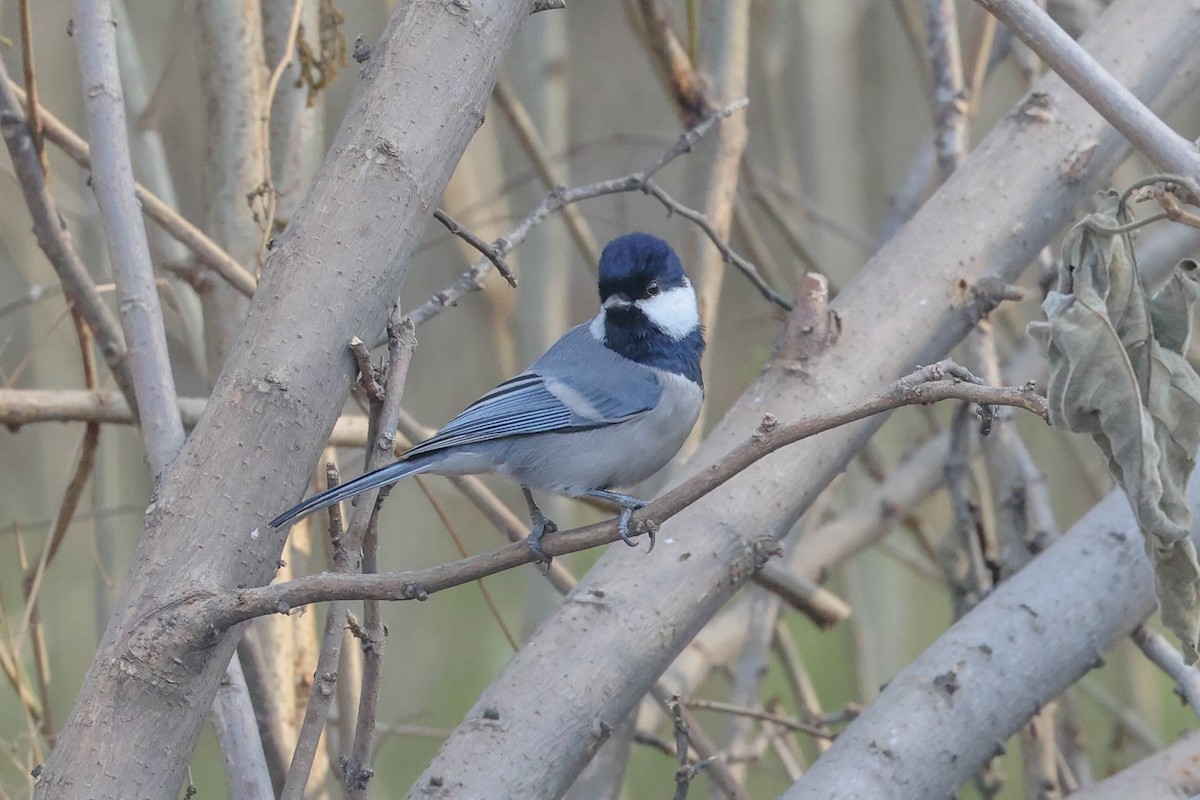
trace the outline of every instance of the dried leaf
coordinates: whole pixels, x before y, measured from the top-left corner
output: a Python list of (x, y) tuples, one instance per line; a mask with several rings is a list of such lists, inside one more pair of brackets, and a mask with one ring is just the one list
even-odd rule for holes
[(1050, 362), (1048, 393), (1051, 423), (1058, 428), (1090, 434), (1104, 452), (1111, 474), (1127, 493), (1155, 566), (1157, 592), (1164, 623), (1180, 638), (1188, 663), (1196, 662), (1200, 640), (1200, 567), (1190, 535), (1191, 517), (1184, 490), (1200, 444), (1200, 378), (1183, 357), (1191, 327), (1192, 305), (1200, 294), (1193, 261), (1183, 262), (1165, 287), (1148, 300), (1138, 275), (1128, 235), (1111, 233), (1120, 226), (1117, 196), (1112, 192), (1101, 200), (1101, 209), (1075, 225), (1065, 241), (1056, 290), (1049, 293), (1043, 305), (1048, 322), (1030, 324), (1030, 330)]

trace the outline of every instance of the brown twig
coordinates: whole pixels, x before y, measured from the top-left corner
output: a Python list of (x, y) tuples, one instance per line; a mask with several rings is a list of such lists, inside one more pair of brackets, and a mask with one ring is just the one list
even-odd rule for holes
[[(202, 231), (187, 220), (157, 195), (139, 183), (135, 183), (135, 191), (145, 213), (165, 231), (195, 254), (200, 263), (214, 271), (248, 298), (253, 295), (257, 282), (256, 277)], [(92, 168), (91, 149), (86, 141), (44, 107), (39, 105), (39, 113), (46, 139), (58, 147), (82, 168), (88, 170)], [(0, 89), (0, 101), (3, 97), (5, 88), (22, 103), (27, 101), (27, 94), (0, 69), (0, 80), (5, 86)], [(12, 113), (17, 121), (23, 120), (23, 116), (12, 102), (3, 101), (0, 112)], [(181, 277), (188, 278), (190, 274), (185, 270)]]
[(21, 116), (17, 99), (9, 89), (11, 83), (0, 60), (0, 132), (5, 140), (15, 171), (33, 221), (33, 230), (39, 245), (56, 271), (68, 300), (84, 317), (99, 341), (102, 355), (131, 409), (136, 409), (136, 399), (124, 336), (117, 318), (102, 299), (87, 269), (74, 247), (53, 199), (47, 189), (46, 178), (36, 154), (28, 128)]
[(32, 0), (19, 0), (19, 17), (21, 42), (22, 64), (25, 85), (28, 91), (26, 106), (26, 117), (33, 146), (44, 174), (49, 173), (49, 163), (45, 152), (44, 135), (39, 113), (38, 92), (34, 64), (34, 46), (30, 5)]
[[(551, 190), (563, 183), (559, 172), (546, 155), (547, 148), (526, 108), (517, 95), (510, 89), (506, 80), (502, 77), (495, 85), (492, 97), (510, 123), (524, 152), (531, 162), (547, 190)], [(596, 237), (580, 211), (574, 205), (563, 208), (563, 219), (576, 246), (587, 264), (593, 267), (598, 263), (600, 250)]]
[[(364, 598), (365, 636), (362, 640), (363, 658), (362, 677), (354, 741), (344, 769), (343, 784), (349, 798), (363, 798), (373, 773), (369, 765), (382, 680), (382, 659), (387, 639), (378, 599)], [(389, 360), (386, 377), (386, 391), (382, 397), (372, 402), (372, 423), (378, 437), (371, 437), (374, 446), (368, 454), (366, 466), (368, 471), (381, 467), (392, 459), (395, 449), (395, 433), (408, 372), (416, 342), (414, 323), (402, 317), (398, 302), (393, 308), (388, 320)], [(352, 517), (348, 540), (352, 559), (356, 548), (362, 553), (357, 571), (362, 575), (375, 574), (377, 569), (378, 510), (387, 492), (383, 489), (374, 499), (371, 492), (361, 500)], [(352, 560), (348, 574), (355, 572)]]
[(469, 244), (490, 261), (497, 271), (512, 288), (516, 288), (518, 284), (517, 278), (511, 269), (503, 259), (503, 253), (499, 250), (503, 245), (503, 240), (498, 240), (490, 245), (468, 230), (439, 206), (434, 212), (434, 218), (439, 222), (453, 235), (458, 237)]
[[(782, 425), (768, 414), (754, 435), (713, 464), (672, 489), (635, 515), (633, 526), (636, 534), (646, 533), (765, 456), (795, 441), (905, 405), (927, 404), (950, 399), (1023, 408), (1045, 419), (1048, 415), (1047, 402), (1028, 387), (990, 387), (945, 377), (966, 372), (953, 362), (945, 361), (918, 369), (879, 392), (839, 410)], [(388, 600), (426, 599), (432, 593), (536, 560), (525, 543), (515, 543), (496, 550), (427, 569), (367, 576), (326, 573), (275, 585), (243, 590), (200, 602), (195, 610), (202, 623), (190, 628), (199, 631), (222, 630), (247, 619), (321, 601), (356, 598)], [(542, 542), (546, 554), (556, 556), (614, 542), (619, 538), (615, 519), (548, 536)]]
[(652, 57), (653, 62), (672, 97), (683, 124), (690, 127), (696, 125), (712, 113), (713, 106), (706, 87), (696, 70), (687, 50), (671, 28), (666, 16), (660, 9), (657, 0), (637, 0), (638, 14), (634, 21)]
[[(637, 172), (626, 176), (568, 189), (563, 187), (549, 193), (538, 206), (496, 243), (495, 250), (501, 255), (506, 255), (526, 238), (531, 230), (551, 215), (569, 204), (607, 195), (642, 190), (651, 177), (676, 158), (690, 151), (696, 142), (712, 129), (721, 119), (729, 117), (749, 102), (744, 99), (733, 103), (713, 114), (679, 137), (675, 144)], [(418, 325), (426, 322), (470, 292), (482, 288), (481, 280), (493, 265), (489, 259), (483, 257), (452, 284), (436, 294), (408, 315)]]
[[(337, 685), (337, 666), (340, 658), (344, 627), (348, 614), (348, 601), (331, 603), (327, 613), (309, 698), (280, 796), (281, 800), (304, 800), (306, 785)], [(333, 504), (328, 508), (329, 536), (335, 556), (335, 565), (343, 563), (343, 526), (340, 504)], [(326, 471), (328, 489), (336, 487), (340, 482), (335, 464), (328, 463)]]
[[(452, 540), (461, 557), (468, 557), (468, 552), (461, 537), (451, 521), (443, 505), (438, 501), (422, 478), (418, 475), (415, 479), (420, 489), (425, 496)], [(476, 584), (489, 610), (513, 652), (519, 649), (519, 645), (514, 635), (502, 617), (499, 607), (483, 581), (479, 580)]]
[(821, 727), (792, 718), (775, 714), (762, 710), (744, 707), (733, 704), (698, 698), (690, 698), (682, 701), (690, 708), (702, 710), (710, 710), (769, 722), (791, 730), (804, 733), (820, 739), (833, 740), (836, 735)]
[[(772, 646), (779, 658), (781, 667), (790, 689), (796, 708), (807, 722), (825, 733), (831, 733), (828, 721), (824, 719), (821, 703), (801, 657), (799, 648), (787, 625), (782, 621), (776, 621)], [(831, 739), (817, 738), (814, 743), (819, 753), (827, 750)]]
[(262, 106), (260, 114), (261, 134), (261, 160), (263, 172), (262, 187), (266, 205), (262, 222), (263, 231), (262, 248), (266, 248), (275, 230), (275, 211), (277, 204), (277, 193), (272, 175), (271, 142), (270, 134), (272, 109), (276, 93), (284, 74), (295, 58), (296, 44), (305, 0), (294, 0), (278, 61), (273, 67), (262, 96)]

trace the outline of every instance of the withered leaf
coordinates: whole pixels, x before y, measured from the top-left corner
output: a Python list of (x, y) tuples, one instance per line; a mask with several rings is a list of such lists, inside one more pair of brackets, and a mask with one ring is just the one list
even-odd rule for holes
[(1111, 474), (1128, 496), (1155, 566), (1156, 585), (1163, 621), (1180, 639), (1187, 662), (1195, 663), (1200, 645), (1200, 567), (1190, 535), (1191, 516), (1184, 491), (1200, 445), (1200, 378), (1183, 357), (1192, 323), (1192, 306), (1200, 292), (1193, 261), (1182, 262), (1164, 288), (1148, 299), (1138, 274), (1128, 234), (1111, 232), (1120, 226), (1117, 194), (1102, 197), (1100, 209), (1076, 224), (1064, 242), (1057, 286), (1042, 304), (1048, 321), (1028, 326), (1049, 360), (1050, 374), (1047, 392), (1053, 426), (1091, 435), (1104, 453)]

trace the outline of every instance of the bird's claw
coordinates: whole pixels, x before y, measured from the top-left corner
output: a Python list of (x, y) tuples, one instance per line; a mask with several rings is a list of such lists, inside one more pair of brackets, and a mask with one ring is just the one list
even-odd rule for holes
[(540, 513), (534, 521), (534, 525), (526, 539), (527, 546), (538, 561), (547, 564), (551, 563), (552, 559), (540, 546), (540, 540), (547, 533), (554, 533), (559, 530), (555, 522)]
[[(637, 543), (631, 538), (630, 531), (630, 524), (633, 512), (643, 506), (640, 505), (636, 506), (623, 506), (618, 521), (618, 531), (625, 544), (630, 547), (636, 547)], [(650, 543), (647, 554), (653, 551), (656, 541), (654, 528), (648, 528), (647, 533)]]

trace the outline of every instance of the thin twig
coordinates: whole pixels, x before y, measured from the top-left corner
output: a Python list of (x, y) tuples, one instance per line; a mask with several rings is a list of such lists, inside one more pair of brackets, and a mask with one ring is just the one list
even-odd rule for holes
[(46, 177), (37, 158), (27, 126), (21, 116), (17, 99), (9, 89), (10, 83), (4, 65), (0, 59), (0, 132), (5, 140), (15, 171), (33, 221), (33, 231), (41, 248), (57, 274), (68, 300), (84, 317), (97, 338), (105, 361), (132, 410), (136, 408), (136, 398), (124, 335), (116, 317), (101, 297), (87, 269), (75, 249), (54, 201), (46, 187)]
[(754, 285), (765, 298), (776, 305), (789, 311), (793, 309), (793, 303), (766, 283), (755, 266), (732, 250), (710, 223), (705, 215), (678, 202), (652, 181), (646, 180), (638, 188), (659, 200), (671, 214), (678, 214), (697, 225), (717, 248), (725, 262), (734, 266)]
[[(1046, 401), (1027, 387), (989, 387), (966, 381), (946, 380), (944, 376), (966, 372), (953, 362), (945, 361), (918, 369), (879, 392), (839, 410), (781, 425), (768, 414), (755, 434), (713, 464), (667, 492), (634, 516), (633, 528), (638, 535), (658, 528), (663, 522), (765, 456), (791, 443), (846, 424), (905, 405), (926, 404), (951, 399), (1024, 408), (1046, 420), (1048, 413)], [(427, 569), (367, 576), (326, 573), (270, 586), (247, 589), (209, 599), (197, 605), (198, 624), (187, 628), (196, 631), (223, 630), (247, 619), (321, 601), (356, 598), (388, 600), (426, 599), (430, 594), (533, 561), (535, 557), (524, 543), (514, 543), (496, 550)], [(548, 555), (556, 556), (614, 542), (619, 538), (615, 519), (547, 536), (542, 543)]]
[[(715, 745), (705, 734), (691, 714), (678, 700), (678, 695), (670, 693), (658, 682), (651, 690), (652, 697), (676, 722), (675, 751), (680, 763), (680, 770), (687, 768), (691, 770), (687, 777), (688, 784), (703, 767), (710, 769), (712, 782), (731, 800), (749, 800), (745, 790), (729, 771), (728, 766), (721, 757)], [(699, 760), (689, 766), (688, 755), (689, 747), (698, 754)], [(686, 796), (686, 785), (683, 792)]]
[(263, 180), (262, 184), (266, 198), (266, 209), (263, 222), (263, 247), (266, 247), (274, 231), (277, 198), (272, 174), (270, 144), (271, 113), (275, 96), (284, 73), (294, 60), (298, 33), (305, 0), (293, 0), (293, 6), (278, 62), (273, 68), (262, 97), (262, 109), (260, 113), (261, 133), (261, 159), (263, 167)]
[(45, 152), (44, 135), (39, 113), (38, 92), (34, 64), (34, 46), (30, 6), (32, 0), (19, 0), (19, 9), (22, 63), (25, 86), (29, 89), (26, 104), (26, 117), (34, 149), (40, 162), (43, 173), (48, 173), (49, 169), (48, 159)]
[[(281, 800), (304, 800), (308, 779), (337, 685), (337, 666), (340, 658), (344, 627), (349, 611), (349, 603), (345, 601), (331, 603), (327, 613), (309, 698), (280, 796)], [(343, 563), (343, 528), (340, 504), (335, 503), (328, 508), (329, 537), (335, 556), (335, 565)], [(334, 488), (340, 483), (336, 466), (331, 462), (326, 465), (327, 488)]]
[(932, 90), (935, 125), (935, 146), (943, 179), (949, 176), (961, 162), (967, 151), (967, 126), (964, 79), (958, 32), (955, 0), (924, 0), (926, 27), (932, 70)]
[(814, 737), (832, 741), (836, 735), (820, 727), (796, 719), (775, 714), (760, 710), (717, 701), (698, 698), (690, 698), (683, 701), (688, 707), (703, 710), (710, 710), (770, 722), (794, 731), (805, 733)]
[[(442, 503), (440, 503), (421, 477), (417, 476), (415, 480), (452, 540), (461, 557), (467, 557), (468, 553), (462, 538), (452, 523)], [(476, 584), (489, 610), (513, 652), (519, 650), (519, 645), (514, 635), (504, 620), (498, 605), (485, 584), (481, 578)]]
[[(513, 91), (509, 89), (507, 81), (502, 77), (496, 83), (492, 96), (510, 123), (525, 154), (529, 158), (547, 190), (551, 190), (563, 183), (559, 173), (546, 154), (546, 146), (524, 105)], [(593, 267), (598, 263), (600, 251), (596, 237), (580, 211), (574, 205), (563, 208), (563, 219), (572, 238), (587, 264)]]
[[(140, 183), (135, 183), (135, 190), (144, 212), (166, 232), (194, 253), (201, 264), (211, 269), (247, 297), (252, 296), (257, 284), (255, 276), (239, 263), (201, 230), (187, 220), (161, 198)], [(91, 148), (86, 141), (44, 107), (39, 106), (42, 125), (47, 139), (58, 147), (82, 168), (88, 170), (92, 168)], [(0, 82), (23, 104), (27, 98), (26, 93), (0, 69)], [(0, 111), (13, 114), (16, 120), (24, 119), (15, 103), (6, 101)], [(188, 278), (190, 273), (183, 271), (181, 277)], [(6, 93), (0, 87), (0, 100)]]
[(668, 704), (673, 717), (675, 736), (675, 748), (679, 766), (675, 774), (676, 788), (673, 800), (686, 800), (692, 780), (704, 769), (716, 763), (720, 756), (713, 755), (694, 763), (689, 763), (688, 755), (691, 744), (691, 727), (685, 719), (684, 710), (679, 698), (675, 695)]
[[(374, 774), (369, 765), (382, 680), (382, 661), (386, 637), (378, 600), (364, 597), (364, 619), (366, 636), (363, 640), (363, 668), (354, 741), (344, 769), (343, 784), (350, 799), (364, 798), (369, 781)], [(397, 302), (388, 319), (389, 358), (385, 396), (371, 404), (374, 427), (378, 434), (368, 455), (366, 466), (368, 470), (377, 469), (392, 460), (395, 447), (394, 437), (412, 355), (417, 343), (413, 323), (403, 318)], [(366, 575), (377, 571), (378, 511), (386, 493), (381, 491), (373, 502), (370, 496), (364, 498), (352, 517), (348, 548), (360, 547), (362, 555), (359, 573)], [(366, 530), (359, 533), (365, 515)], [(372, 503), (369, 512), (364, 509), (365, 503)]]
[(1200, 717), (1200, 668), (1185, 663), (1178, 649), (1163, 636), (1156, 631), (1143, 624), (1136, 627), (1130, 637), (1146, 657), (1157, 666), (1175, 682), (1177, 692), (1191, 708), (1193, 713)]
[[(526, 238), (533, 228), (567, 205), (589, 199), (619, 193), (643, 190), (652, 176), (676, 158), (690, 151), (696, 142), (714, 127), (720, 120), (729, 117), (749, 102), (744, 99), (733, 103), (713, 114), (679, 137), (677, 142), (640, 170), (626, 176), (568, 189), (562, 187), (548, 194), (539, 205), (504, 236), (497, 240), (494, 248), (499, 255), (506, 255)], [(482, 279), (492, 266), (490, 259), (484, 258), (478, 261), (452, 284), (436, 294), (408, 315), (416, 325), (425, 323), (468, 293), (482, 287)]]
[(444, 226), (453, 235), (458, 237), (469, 244), (490, 261), (495, 268), (512, 288), (516, 288), (518, 284), (517, 278), (510, 268), (503, 259), (503, 254), (498, 250), (502, 245), (503, 240), (498, 240), (490, 245), (468, 230), (439, 206), (434, 212), (434, 218)]

